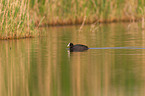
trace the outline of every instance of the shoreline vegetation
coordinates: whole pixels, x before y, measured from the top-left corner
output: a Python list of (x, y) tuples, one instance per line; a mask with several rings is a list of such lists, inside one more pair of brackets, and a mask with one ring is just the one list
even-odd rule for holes
[(36, 30), (33, 28), (35, 28), (33, 22), (30, 17), (29, 10), (29, 4), (28, 0), (1, 0), (0, 3), (0, 39), (12, 39), (25, 38), (29, 38), (34, 36), (32, 35), (36, 34), (32, 31)]
[(83, 24), (81, 23), (87, 24), (91, 24), (97, 22), (101, 23), (120, 22), (127, 22), (142, 21), (142, 26), (144, 29), (145, 6), (144, 8), (145, 2), (144, 0), (91, 0), (62, 0), (1, 0), (0, 3), (0, 39), (5, 39), (22, 38), (26, 38), (33, 37), (39, 34), (38, 29), (39, 26), (49, 26), (64, 25), (68, 25)]
[(145, 1), (143, 0), (101, 0), (66, 0), (42, 0), (40, 1), (32, 0), (31, 7), (35, 13), (35, 16), (33, 16), (35, 19), (35, 25), (38, 25), (41, 20), (41, 18), (44, 18), (42, 24), (41, 22), (41, 26), (46, 26), (65, 25), (69, 25), (82, 24), (85, 17), (86, 18), (85, 23), (86, 24), (91, 24), (97, 22), (103, 23), (118, 22), (128, 22), (141, 21), (145, 14)]

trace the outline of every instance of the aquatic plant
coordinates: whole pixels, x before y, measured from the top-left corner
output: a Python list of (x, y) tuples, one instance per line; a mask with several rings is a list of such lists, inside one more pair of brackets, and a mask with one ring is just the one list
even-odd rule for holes
[(0, 3), (0, 39), (4, 39), (21, 38), (32, 37), (32, 36), (34, 33), (34, 28), (33, 24), (34, 25), (31, 19), (30, 20), (29, 7), (29, 0), (1, 0)]
[(34, 17), (37, 22), (36, 23), (37, 26), (41, 20), (41, 18), (45, 16), (45, 20), (42, 23), (42, 25), (59, 25), (78, 24), (82, 24), (82, 21), (83, 23), (85, 16), (86, 18), (85, 23), (93, 23), (97, 21), (102, 22), (108, 22), (127, 21), (135, 21), (141, 19), (142, 15), (140, 8), (143, 8), (145, 3), (144, 0), (103, 0), (66, 0), (68, 1), (64, 0), (31, 0), (30, 4), (32, 9), (35, 14), (35, 16)]
[(36, 29), (40, 26), (47, 25), (61, 25), (78, 24), (82, 24), (81, 28), (80, 26), (80, 32), (84, 24), (99, 22), (107, 22), (128, 21), (133, 21), (142, 20), (142, 28), (144, 28), (144, 18), (145, 14), (144, 9), (144, 4), (145, 4), (144, 0), (92, 0), (43, 0), (1, 0), (0, 3), (0, 39), (22, 38), (30, 37), (34, 36), (39, 33), (34, 29)]

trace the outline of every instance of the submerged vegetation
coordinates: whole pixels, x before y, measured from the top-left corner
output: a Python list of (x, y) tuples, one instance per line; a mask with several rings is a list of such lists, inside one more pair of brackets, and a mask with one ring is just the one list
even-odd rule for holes
[(100, 22), (107, 22), (128, 21), (133, 21), (142, 20), (143, 27), (144, 25), (144, 21), (145, 7), (144, 9), (145, 1), (143, 0), (92, 0), (43, 0), (1, 0), (0, 3), (0, 39), (22, 38), (23, 38), (35, 36), (36, 33), (35, 29), (39, 27), (37, 26), (56, 25), (61, 25), (78, 24), (82, 24)]

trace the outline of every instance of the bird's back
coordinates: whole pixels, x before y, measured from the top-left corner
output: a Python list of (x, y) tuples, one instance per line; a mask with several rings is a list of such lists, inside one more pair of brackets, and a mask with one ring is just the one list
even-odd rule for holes
[(84, 45), (78, 44), (76, 45), (75, 45), (71, 48), (70, 49), (74, 51), (81, 51), (88, 50), (88, 47)]

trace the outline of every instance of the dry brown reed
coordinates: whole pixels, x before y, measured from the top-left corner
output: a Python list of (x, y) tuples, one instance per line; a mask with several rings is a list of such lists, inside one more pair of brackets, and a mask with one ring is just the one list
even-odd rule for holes
[(90, 1), (82, 0), (67, 0), (69, 1), (63, 0), (58, 0), (52, 1), (46, 0), (42, 0), (39, 2), (35, 0), (33, 0), (33, 6), (31, 6), (35, 15), (33, 16), (37, 22), (36, 23), (37, 26), (44, 15), (46, 17), (44, 21), (40, 24), (43, 26), (44, 25), (63, 25), (78, 24), (82, 24), (85, 16), (87, 17), (85, 23), (93, 23), (97, 21), (102, 22), (106, 22), (131, 21), (136, 21), (141, 19), (142, 15), (142, 14), (140, 11), (140, 7), (143, 8), (144, 6), (144, 1), (142, 0), (119, 0), (88, 0)]
[(28, 0), (1, 0), (0, 3), (0, 8), (1, 6), (0, 11), (0, 39), (8, 39), (19, 38), (23, 38), (32, 37), (33, 27), (32, 21), (30, 19), (29, 8), (29, 4)]

